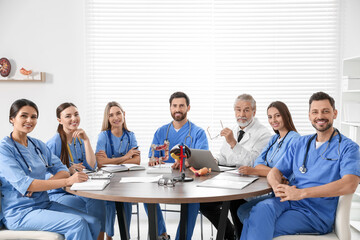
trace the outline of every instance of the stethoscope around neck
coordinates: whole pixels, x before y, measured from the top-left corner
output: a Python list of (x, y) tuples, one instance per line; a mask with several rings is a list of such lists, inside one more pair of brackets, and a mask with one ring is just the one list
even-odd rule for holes
[[(328, 148), (333, 137), (336, 131), (338, 133), (339, 137), (338, 153), (340, 158), (340, 144), (342, 140), (341, 134), (340, 134), (339, 130), (335, 128), (328, 141), (327, 145), (325, 149), (321, 155), (321, 157), (325, 160), (334, 161), (339, 159), (334, 159), (326, 157), (323, 157), (323, 155)], [(306, 150), (304, 157), (303, 163), (299, 170), (302, 174), (305, 174), (307, 171), (306, 165), (308, 153), (312, 140), (314, 140), (316, 138), (317, 134), (315, 134), (308, 140)]]
[[(119, 152), (120, 156), (121, 157), (125, 155), (129, 150), (130, 142), (130, 137), (128, 131), (125, 129), (123, 129), (123, 134), (120, 140)], [(110, 143), (111, 149), (111, 155), (113, 159), (115, 157), (115, 153), (114, 146), (111, 136), (111, 131), (109, 128), (107, 131), (107, 135)], [(122, 145), (123, 141), (123, 139), (126, 134), (127, 138), (127, 145), (125, 149), (125, 152), (121, 152)]]
[[(34, 145), (35, 149), (35, 150), (37, 154), (44, 164), (46, 168), (51, 168), (53, 165), (48, 164), (48, 163), (45, 158), (41, 149), (32, 141), (30, 137), (27, 137), (28, 140)], [(26, 166), (31, 173), (32, 171), (32, 169), (30, 165), (29, 165), (19, 149), (14, 140), (12, 136), (12, 131), (10, 134), (10, 137), (16, 149), (20, 155), (26, 165)], [(17, 158), (16, 160), (18, 161)]]
[[(273, 153), (271, 158), (269, 162), (272, 162), (272, 160), (281, 147), (285, 139), (289, 133), (290, 132), (289, 130), (286, 134), (280, 141), (275, 152)], [(274, 144), (278, 141), (279, 138), (280, 140), (280, 133), (278, 137), (273, 143), (272, 143), (266, 151), (265, 155), (264, 160), (267, 166), (269, 166), (269, 164), (267, 160), (267, 156), (269, 151)]]
[[(184, 139), (184, 143), (186, 146), (186, 142), (187, 138), (190, 138), (190, 145), (187, 147), (191, 147), (193, 140), (192, 136), (191, 135), (191, 124), (189, 120), (188, 119), (189, 130), (187, 135)], [(167, 129), (165, 141), (168, 141), (168, 136), (170, 128), (172, 124), (172, 122), (170, 122)]]

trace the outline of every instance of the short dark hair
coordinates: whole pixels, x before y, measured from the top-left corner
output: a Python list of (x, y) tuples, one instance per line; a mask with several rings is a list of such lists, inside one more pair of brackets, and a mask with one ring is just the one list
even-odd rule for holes
[(39, 112), (36, 104), (33, 102), (29, 100), (25, 99), (18, 99), (11, 105), (10, 109), (9, 118), (9, 123), (11, 119), (11, 118), (15, 118), (22, 107), (26, 106), (30, 106), (34, 108), (36, 110), (37, 116), (38, 118), (39, 116)]
[(185, 98), (187, 106), (191, 105), (190, 104), (190, 100), (188, 96), (183, 92), (177, 92), (173, 93), (170, 97), (169, 102), (171, 106), (171, 104), (173, 99), (176, 98)]
[(317, 92), (315, 93), (310, 97), (309, 102), (309, 111), (311, 106), (311, 105), (313, 101), (328, 100), (333, 109), (335, 110), (335, 102), (334, 98), (331, 97), (331, 96), (324, 92)]

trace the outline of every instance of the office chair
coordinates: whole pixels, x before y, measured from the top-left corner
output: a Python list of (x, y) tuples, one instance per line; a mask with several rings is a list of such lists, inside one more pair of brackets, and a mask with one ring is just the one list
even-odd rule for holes
[(340, 196), (336, 213), (334, 231), (330, 233), (322, 235), (286, 235), (273, 238), (273, 240), (351, 240), (350, 223), (350, 211), (352, 198), (353, 194), (347, 194), (349, 195)]
[[(8, 230), (3, 227), (2, 229), (0, 226), (0, 239), (12, 240), (13, 239), (19, 240), (23, 239), (30, 240), (64, 240), (64, 236), (60, 234), (52, 232), (42, 231), (24, 231)], [(0, 185), (0, 213), (1, 211), (1, 200), (2, 196), (1, 187), (1, 182)]]

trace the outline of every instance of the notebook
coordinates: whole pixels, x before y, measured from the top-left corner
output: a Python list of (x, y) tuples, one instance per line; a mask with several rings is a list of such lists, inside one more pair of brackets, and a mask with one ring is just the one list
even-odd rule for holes
[(114, 174), (109, 172), (105, 172), (101, 170), (97, 172), (92, 172), (87, 174), (90, 180), (91, 179), (110, 179), (113, 175)]
[(89, 180), (85, 182), (78, 183), (74, 183), (70, 188), (70, 190), (76, 190), (85, 191), (89, 190), (100, 191), (104, 189), (110, 182), (110, 180), (106, 179), (108, 180)]
[(173, 163), (164, 163), (166, 164), (157, 165), (150, 167), (147, 168), (146, 173), (151, 174), (170, 174), (172, 173), (172, 169), (171, 167)]
[(226, 174), (222, 173), (219, 175), (215, 176), (215, 177), (202, 182), (198, 184), (197, 183), (197, 187), (201, 187), (220, 188), (236, 189), (240, 190), (244, 188), (259, 178), (257, 177), (233, 176), (225, 175)]
[(204, 167), (210, 168), (213, 170), (211, 171), (219, 172), (231, 170), (236, 169), (233, 167), (220, 167), (212, 154), (209, 150), (191, 149), (191, 156), (188, 160), (189, 165), (196, 169), (200, 169)]
[(114, 164), (105, 164), (104, 167), (100, 168), (103, 170), (112, 173), (117, 172), (128, 171), (145, 170), (145, 167), (141, 165), (133, 164), (122, 164), (118, 165)]

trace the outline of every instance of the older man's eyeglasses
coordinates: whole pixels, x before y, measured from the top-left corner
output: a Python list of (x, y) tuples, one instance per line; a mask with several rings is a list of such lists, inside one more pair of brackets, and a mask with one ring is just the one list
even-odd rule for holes
[[(220, 135), (220, 133), (215, 136), (212, 136), (210, 133), (210, 129), (209, 131), (210, 127), (210, 125), (207, 129), (207, 132), (209, 136), (210, 140), (213, 140), (219, 137)], [(220, 119), (221, 129), (224, 129), (222, 121)]]

